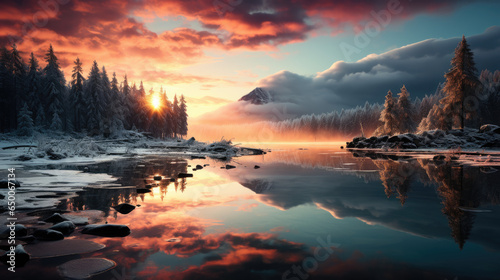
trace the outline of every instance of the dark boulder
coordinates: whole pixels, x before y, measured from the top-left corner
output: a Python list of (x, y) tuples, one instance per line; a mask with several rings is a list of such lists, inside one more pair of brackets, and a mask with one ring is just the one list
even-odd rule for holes
[(362, 141), (366, 139), (365, 137), (355, 137), (352, 142), (355, 143), (360, 142), (358, 141)]
[(124, 237), (129, 235), (131, 231), (130, 230), (128, 226), (124, 225), (109, 224), (106, 224), (102, 225), (88, 225), (83, 228), (82, 233), (85, 234), (100, 236), (105, 237)]
[(151, 189), (143, 188), (140, 188), (136, 189), (137, 193), (140, 194), (147, 193), (151, 192)]
[(228, 169), (232, 169), (236, 168), (236, 166), (230, 165), (226, 165), (225, 168)]
[(55, 230), (47, 229), (43, 230), (36, 230), (33, 234), (38, 240), (47, 241), (55, 241), (64, 239), (64, 235), (60, 232)]
[(255, 164), (254, 169), (259, 169), (261, 167), (257, 165), (256, 166)]
[[(28, 234), (28, 230), (27, 229), (24, 225), (20, 224), (15, 224), (14, 229), (13, 227), (15, 234), (16, 238), (19, 237), (25, 236)], [(7, 239), (10, 235), (11, 231), (11, 227), (7, 226), (2, 227), (5, 229), (1, 231), (0, 235), (0, 239)]]
[(61, 232), (63, 234), (66, 236), (70, 234), (75, 230), (75, 226), (73, 222), (69, 221), (66, 221), (58, 223), (51, 227), (49, 229)]
[[(17, 245), (15, 248), (14, 252), (15, 256), (15, 266), (23, 267), (30, 259), (30, 255), (26, 252), (23, 246), (24, 245)], [(11, 256), (7, 255), (11, 252), (7, 251), (0, 257), (0, 261), (8, 266), (11, 266), (9, 262), (11, 261)]]
[(196, 165), (196, 169), (198, 170), (203, 169), (203, 166), (201, 165)]
[(60, 214), (58, 213), (54, 213), (53, 215), (43, 221), (55, 224), (66, 221), (68, 221), (68, 219), (64, 217)]
[(162, 176), (155, 176), (152, 178), (156, 181), (158, 181), (162, 180)]

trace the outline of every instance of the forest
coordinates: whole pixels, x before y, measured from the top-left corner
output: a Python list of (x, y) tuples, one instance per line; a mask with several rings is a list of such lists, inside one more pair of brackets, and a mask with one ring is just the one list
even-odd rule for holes
[(89, 75), (85, 77), (80, 59), (75, 58), (70, 81), (67, 82), (51, 44), (44, 58), (46, 65), (42, 68), (32, 51), (27, 65), (14, 43), (10, 50), (4, 47), (0, 51), (0, 117), (0, 132), (14, 132), (20, 135), (29, 136), (37, 132), (63, 131), (69, 133), (82, 133), (92, 136), (119, 137), (124, 129), (144, 132), (159, 138), (187, 136), (187, 105), (183, 94), (178, 99), (176, 94), (171, 102), (168, 98), (166, 92), (162, 87), (157, 93), (152, 88), (147, 95), (142, 80), (138, 86), (134, 83), (130, 84), (125, 74), (123, 81), (119, 82), (114, 72), (110, 78), (104, 66), (100, 68), (94, 60)]

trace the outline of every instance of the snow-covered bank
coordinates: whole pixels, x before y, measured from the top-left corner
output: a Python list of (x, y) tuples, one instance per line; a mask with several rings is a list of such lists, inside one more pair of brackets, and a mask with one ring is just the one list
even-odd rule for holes
[(416, 134), (409, 133), (392, 136), (373, 136), (369, 138), (361, 137), (356, 137), (351, 142), (347, 142), (347, 148), (354, 149), (364, 149), (366, 148), (387, 150), (392, 149), (427, 149), (431, 148), (446, 149), (500, 149), (500, 127), (495, 125), (484, 125), (479, 129), (466, 128), (463, 130), (448, 130), (450, 131), (436, 130), (426, 131)]
[(123, 137), (118, 139), (111, 139), (95, 137), (77, 137), (64, 134), (50, 135), (39, 135), (32, 137), (20, 137), (15, 135), (5, 134), (0, 135), (0, 156), (2, 169), (23, 165), (47, 164), (56, 162), (61, 163), (86, 163), (107, 161), (122, 157), (149, 155), (171, 155), (198, 158), (208, 157), (226, 161), (234, 157), (266, 153), (259, 149), (246, 148), (235, 145), (228, 139), (210, 143), (199, 142), (192, 138), (188, 140), (178, 139), (169, 139), (165, 140), (153, 138), (131, 130)]

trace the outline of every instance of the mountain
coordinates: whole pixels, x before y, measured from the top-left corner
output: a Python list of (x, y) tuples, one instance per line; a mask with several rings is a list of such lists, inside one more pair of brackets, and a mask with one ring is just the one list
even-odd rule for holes
[(258, 87), (257, 87), (249, 93), (240, 98), (239, 101), (248, 101), (252, 104), (257, 105), (261, 105), (266, 104), (272, 101), (269, 92), (262, 88)]

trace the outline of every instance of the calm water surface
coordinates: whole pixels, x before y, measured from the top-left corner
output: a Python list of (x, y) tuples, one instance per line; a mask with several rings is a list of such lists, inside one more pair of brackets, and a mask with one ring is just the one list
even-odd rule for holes
[[(71, 238), (90, 240), (107, 245), (103, 250), (76, 256), (32, 260), (16, 273), (16, 277), (27, 279), (59, 279), (56, 267), (69, 260), (85, 257), (101, 257), (116, 261), (117, 267), (92, 279), (374, 279), (500, 279), (500, 173), (488, 169), (448, 164), (437, 164), (427, 160), (375, 160), (357, 157), (334, 146), (299, 150), (297, 146), (284, 145), (263, 156), (252, 156), (234, 159), (235, 170), (220, 169), (225, 164), (208, 159), (190, 160), (173, 157), (152, 156), (144, 158), (122, 160), (89, 166), (91, 172), (112, 174), (123, 186), (143, 186), (151, 181), (153, 174), (165, 177), (149, 194), (137, 194), (134, 189), (112, 188), (91, 188), (78, 193), (76, 197), (63, 200), (58, 209), (72, 211), (99, 210), (104, 212), (103, 222), (129, 225), (132, 234), (123, 238), (104, 238), (74, 233)], [(109, 206), (127, 203), (141, 206), (125, 216)], [(171, 182), (168, 178), (187, 171), (195, 176)], [(196, 164), (210, 164), (201, 170), (191, 171)]]

